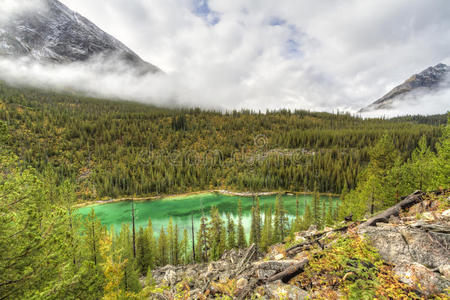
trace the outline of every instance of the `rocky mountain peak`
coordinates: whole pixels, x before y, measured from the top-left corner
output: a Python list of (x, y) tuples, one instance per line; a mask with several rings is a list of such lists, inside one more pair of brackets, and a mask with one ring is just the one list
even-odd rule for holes
[(440, 63), (435, 66), (432, 66), (419, 73), (412, 76), (402, 84), (396, 87), (384, 96), (369, 106), (360, 110), (360, 112), (364, 112), (381, 109), (388, 109), (395, 103), (399, 101), (403, 101), (405, 97), (410, 96), (419, 91), (427, 93), (450, 87), (450, 83), (448, 79), (448, 76), (450, 72), (450, 67), (442, 63)]
[(28, 57), (36, 61), (48, 63), (67, 63), (83, 61), (98, 58), (107, 61), (111, 59), (116, 63), (120, 62), (131, 68), (139, 74), (151, 72), (152, 73), (160, 72), (159, 68), (143, 60), (135, 53), (119, 41), (99, 28), (87, 19), (72, 10), (57, 0), (43, 0), (41, 4), (34, 9), (24, 11), (10, 16), (7, 22), (0, 23), (0, 55), (12, 57)]

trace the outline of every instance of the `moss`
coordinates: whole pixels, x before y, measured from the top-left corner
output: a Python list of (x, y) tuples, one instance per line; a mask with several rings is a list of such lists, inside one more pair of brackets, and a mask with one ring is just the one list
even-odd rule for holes
[(385, 264), (376, 250), (356, 234), (350, 234), (349, 236), (341, 237), (336, 240), (331, 247), (325, 250), (314, 250), (309, 252), (310, 263), (303, 273), (292, 279), (291, 283), (295, 284), (304, 289), (308, 289), (315, 299), (334, 299), (338, 298), (349, 299), (414, 299), (415, 295), (406, 285), (402, 284), (394, 274), (391, 267)]

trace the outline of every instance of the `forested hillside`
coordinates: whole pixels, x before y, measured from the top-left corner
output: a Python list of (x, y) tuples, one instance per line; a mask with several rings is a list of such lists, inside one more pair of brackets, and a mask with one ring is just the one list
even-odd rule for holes
[(222, 188), (241, 191), (288, 190), (297, 191), (313, 191), (316, 182), (319, 192), (341, 193), (344, 188), (351, 189), (355, 187), (358, 177), (369, 161), (370, 148), (388, 131), (401, 163), (407, 160), (423, 135), (432, 151), (441, 133), (440, 125), (446, 124), (446, 116), (396, 118), (392, 120), (375, 119), (367, 120), (345, 114), (316, 113), (305, 111), (270, 111), (262, 113), (246, 111), (222, 113), (197, 109), (164, 109), (142, 104), (120, 101), (110, 101), (22, 88), (14, 88), (0, 83), (0, 119), (6, 123), (12, 136), (8, 146), (26, 163), (34, 167), (40, 172), (50, 169), (55, 173), (58, 182), (68, 179), (76, 183), (79, 201), (109, 197), (164, 194)]
[[(195, 110), (169, 110), (134, 103), (93, 99), (10, 87), (0, 85), (0, 279), (0, 299), (145, 299), (164, 293), (164, 289), (154, 283), (151, 270), (167, 264), (177, 265), (218, 260), (227, 250), (254, 244), (253, 248), (263, 252), (272, 244), (283, 243), (285, 247), (295, 241), (295, 232), (307, 229), (311, 225), (318, 229), (335, 225), (344, 220), (361, 219), (400, 202), (402, 196), (419, 189), (426, 191), (448, 188), (450, 175), (450, 127), (442, 125), (445, 117), (364, 120), (348, 115), (285, 111), (265, 113), (235, 112), (225, 114)], [(242, 209), (237, 207), (238, 222), (229, 217), (225, 221), (216, 207), (203, 215), (199, 228), (181, 232), (172, 220), (165, 226), (154, 229), (150, 219), (145, 229), (123, 224), (118, 235), (114, 230), (107, 231), (93, 211), (87, 218), (81, 220), (74, 210), (74, 204), (93, 198), (126, 195), (160, 194), (220, 187), (238, 190), (271, 190), (314, 191), (313, 201), (303, 215), (288, 221), (281, 197), (274, 207), (261, 207), (256, 197), (251, 212), (251, 227), (248, 241), (242, 225)], [(337, 208), (327, 207), (318, 191), (341, 193)], [(367, 290), (364, 286), (354, 286), (356, 294)], [(374, 282), (372, 290), (386, 285)], [(129, 221), (134, 220), (134, 208)]]

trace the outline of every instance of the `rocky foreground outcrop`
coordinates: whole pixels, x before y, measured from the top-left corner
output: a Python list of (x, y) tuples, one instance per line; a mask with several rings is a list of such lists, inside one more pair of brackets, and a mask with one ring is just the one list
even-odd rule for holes
[(386, 262), (396, 265), (394, 269), (401, 281), (416, 288), (420, 287), (422, 292), (427, 296), (441, 292), (450, 287), (450, 210), (439, 212), (438, 201), (426, 200), (413, 206), (399, 217), (391, 216), (388, 223), (378, 223), (374, 226), (361, 227), (358, 232), (372, 243)]
[[(307, 276), (303, 276), (304, 271), (311, 277), (318, 265), (311, 267), (310, 262), (324, 256), (334, 253), (334, 247), (343, 239), (358, 239), (374, 247), (382, 258), (384, 267), (398, 277), (391, 277), (404, 289), (420, 298), (429, 298), (438, 294), (447, 297), (450, 286), (450, 225), (449, 194), (439, 196), (446, 201), (446, 206), (442, 207), (442, 202), (417, 191), (394, 207), (364, 222), (341, 223), (335, 228), (329, 228), (319, 231), (313, 226), (307, 231), (296, 233), (294, 239), (287, 244), (274, 245), (265, 255), (258, 252), (255, 244), (244, 250), (233, 250), (226, 252), (220, 260), (207, 264), (197, 264), (185, 266), (166, 266), (153, 271), (153, 278), (157, 287), (163, 288), (151, 294), (151, 299), (172, 299), (182, 291), (183, 299), (212, 299), (225, 296), (229, 299), (312, 299), (322, 296), (312, 284), (315, 280), (310, 280), (308, 284), (301, 284)], [(349, 271), (342, 271), (347, 274), (337, 281), (359, 280), (355, 274), (353, 263), (369, 273), (381, 266), (365, 261), (359, 261), (350, 254), (346, 263)], [(331, 299), (341, 298), (343, 294), (335, 287), (339, 285), (331, 275), (326, 296)]]

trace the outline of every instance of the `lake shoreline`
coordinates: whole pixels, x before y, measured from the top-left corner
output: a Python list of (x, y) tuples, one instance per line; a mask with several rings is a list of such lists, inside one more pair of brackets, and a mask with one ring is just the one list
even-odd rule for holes
[[(102, 200), (91, 201), (74, 205), (75, 208), (80, 208), (94, 205), (98, 205), (121, 202), (130, 201), (142, 202), (149, 201), (165, 199), (192, 196), (202, 194), (210, 194), (214, 193), (223, 195), (227, 196), (250, 197), (272, 196), (277, 194), (294, 196), (295, 195), (312, 195), (314, 192), (303, 192), (281, 191), (259, 192), (238, 192), (226, 190), (206, 190), (202, 191), (190, 192), (178, 194), (164, 195), (132, 198), (134, 197), (126, 197), (114, 199)], [(338, 197), (340, 194), (319, 193), (320, 196), (329, 196)]]

